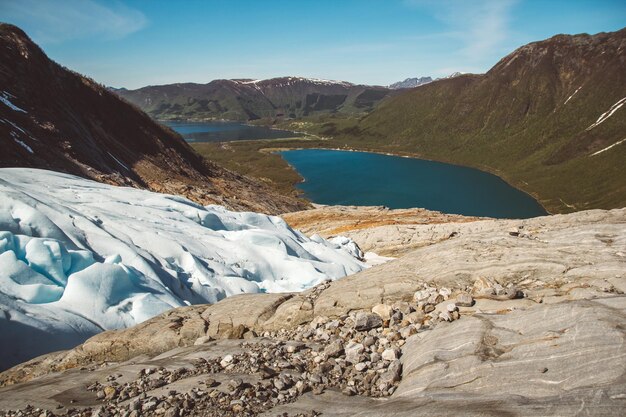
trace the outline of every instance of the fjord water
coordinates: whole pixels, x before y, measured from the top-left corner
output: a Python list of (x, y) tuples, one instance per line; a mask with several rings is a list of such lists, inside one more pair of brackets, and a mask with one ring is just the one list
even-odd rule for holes
[(220, 142), (244, 140), (275, 139), (301, 136), (301, 134), (289, 131), (273, 129), (263, 126), (253, 126), (238, 122), (222, 121), (198, 122), (178, 122), (168, 121), (163, 123), (183, 136), (187, 142)]
[(337, 205), (358, 205), (362, 206), (383, 205), (392, 208), (408, 208), (417, 207), (449, 213), (500, 218), (529, 218), (547, 214), (541, 205), (529, 195), (511, 186), (497, 176), (475, 169), (432, 161), (362, 152), (308, 149), (281, 152), (282, 157), (299, 172), (305, 181), (297, 185), (311, 201), (322, 204)]

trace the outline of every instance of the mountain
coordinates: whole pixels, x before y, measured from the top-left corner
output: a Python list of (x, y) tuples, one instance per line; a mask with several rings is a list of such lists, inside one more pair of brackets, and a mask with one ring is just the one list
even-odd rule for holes
[(430, 77), (421, 77), (419, 78), (407, 78), (403, 81), (399, 81), (392, 84), (387, 87), (393, 89), (407, 89), (414, 88), (431, 82), (434, 80)]
[(0, 167), (35, 167), (70, 173), (108, 183), (135, 186), (163, 192), (184, 195), (198, 202), (224, 204), (232, 208), (277, 213), (304, 207), (304, 203), (292, 198), (278, 195), (272, 189), (235, 174), (201, 158), (177, 133), (154, 122), (149, 116), (94, 81), (62, 67), (54, 62), (17, 27), (0, 23), (0, 133), (5, 139), (0, 157)]
[(501, 60), (484, 75), (465, 74), (439, 80), (390, 98), (350, 128), (329, 124), (324, 128), (343, 142), (370, 149), (402, 153), (480, 168), (495, 173), (522, 189), (533, 193), (546, 208), (553, 212), (565, 212), (590, 208), (612, 208), (626, 206), (626, 177), (623, 173), (626, 158), (626, 28), (612, 33), (561, 35), (523, 46)]
[(290, 118), (331, 113), (352, 114), (364, 113), (370, 111), (382, 100), (392, 93), (386, 87), (356, 85), (341, 81), (332, 81), (298, 77), (281, 77), (264, 80), (239, 79), (229, 80), (215, 80), (206, 84), (186, 83), (144, 87), (136, 90), (115, 89), (115, 92), (125, 99), (141, 108), (154, 118), (162, 120), (173, 119), (195, 120), (218, 119), (240, 120), (245, 121), (263, 118)]
[(318, 237), (309, 238), (290, 228), (281, 218), (248, 212), (231, 212), (220, 206), (202, 206), (181, 197), (98, 183), (71, 175), (29, 168), (2, 168), (0, 172), (0, 335), (0, 370), (41, 354), (74, 346), (100, 331), (129, 327), (170, 309), (187, 305), (213, 303), (231, 295), (247, 293), (300, 291), (329, 279), (335, 279), (363, 270), (367, 265), (357, 259), (362, 254), (349, 239), (328, 241)]

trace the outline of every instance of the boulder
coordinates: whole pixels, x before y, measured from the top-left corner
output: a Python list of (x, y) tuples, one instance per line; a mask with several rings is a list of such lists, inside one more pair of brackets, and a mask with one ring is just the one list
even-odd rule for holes
[(360, 312), (356, 314), (355, 323), (355, 330), (360, 331), (365, 331), (380, 327), (383, 325), (383, 321), (380, 315), (374, 313)]

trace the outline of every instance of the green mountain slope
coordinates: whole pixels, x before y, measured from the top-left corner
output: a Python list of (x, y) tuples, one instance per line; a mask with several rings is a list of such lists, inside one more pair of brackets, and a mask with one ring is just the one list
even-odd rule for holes
[(571, 36), (561, 35), (521, 47), (503, 59), (484, 75), (465, 75), (433, 82), (387, 100), (352, 127), (340, 121), (327, 124), (322, 131), (351, 146), (418, 155), (422, 157), (477, 167), (496, 173), (515, 185), (534, 194), (549, 211), (560, 212), (596, 208), (624, 207), (626, 203), (626, 140), (626, 106), (626, 28), (618, 32)]

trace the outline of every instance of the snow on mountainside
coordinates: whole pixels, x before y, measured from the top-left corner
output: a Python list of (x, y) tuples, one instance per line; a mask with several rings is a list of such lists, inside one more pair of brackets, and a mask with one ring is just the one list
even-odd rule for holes
[(0, 169), (0, 333), (0, 370), (46, 352), (70, 347), (103, 330), (132, 326), (168, 309), (189, 304), (212, 303), (229, 296), (242, 293), (297, 291), (313, 286), (328, 278), (334, 279), (355, 273), (366, 267), (356, 256), (359, 249), (348, 239), (330, 242), (316, 236), (309, 238), (291, 228), (280, 218), (248, 212), (231, 212), (220, 206), (202, 206), (181, 197), (103, 184), (56, 172), (22, 168)]
[(155, 119), (162, 120), (205, 120), (209, 119), (252, 120), (263, 118), (296, 118), (315, 115), (340, 113), (349, 114), (361, 114), (369, 112), (394, 91), (381, 86), (356, 85), (349, 82), (290, 76), (262, 80), (245, 78), (237, 79), (218, 79), (205, 84), (190, 83), (149, 86), (134, 90), (113, 90), (119, 95), (142, 109)]
[(337, 86), (348, 88), (355, 86), (355, 84), (346, 81), (330, 80), (303, 77), (288, 76), (269, 79), (236, 79), (228, 80), (236, 83), (247, 84), (259, 84), (272, 85), (278, 87), (294, 85), (301, 83), (305, 83), (318, 85)]
[(416, 78), (407, 78), (403, 81), (399, 81), (389, 85), (388, 88), (393, 89), (405, 89), (414, 88), (422, 85), (427, 84), (433, 81), (432, 77), (418, 77), (420, 78), (414, 77)]

